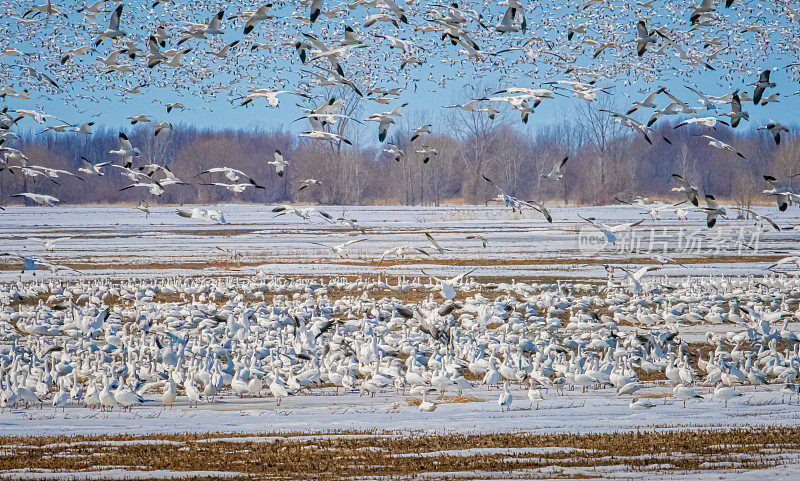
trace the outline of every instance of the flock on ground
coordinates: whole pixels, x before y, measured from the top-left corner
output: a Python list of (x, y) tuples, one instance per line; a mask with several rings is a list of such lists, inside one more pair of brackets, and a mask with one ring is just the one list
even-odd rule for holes
[[(712, 397), (724, 403), (755, 390), (766, 390), (790, 402), (798, 397), (799, 341), (788, 325), (800, 312), (800, 278), (777, 274), (762, 278), (730, 278), (642, 279), (639, 290), (610, 280), (604, 287), (589, 284), (481, 283), (462, 275), (448, 279), (399, 277), (395, 280), (242, 278), (183, 277), (113, 281), (105, 279), (75, 281), (45, 280), (0, 285), (0, 333), (5, 341), (0, 351), (0, 408), (56, 407), (129, 410), (144, 403), (195, 407), (201, 402), (230, 404), (235, 397), (274, 397), (277, 405), (290, 395), (302, 406), (304, 394), (324, 392), (325, 396), (391, 394), (421, 397), (420, 411), (434, 411), (444, 395), (488, 396), (486, 389), (502, 387), (496, 400), (503, 412), (511, 407), (515, 396), (527, 396), (530, 407), (550, 396), (582, 397), (587, 390), (628, 397), (632, 411), (658, 407), (648, 399), (667, 383), (674, 398), (684, 403)], [(691, 344), (680, 338), (679, 325), (731, 325), (707, 336), (704, 342)], [(405, 303), (399, 299), (414, 292), (424, 297), (419, 302)]]

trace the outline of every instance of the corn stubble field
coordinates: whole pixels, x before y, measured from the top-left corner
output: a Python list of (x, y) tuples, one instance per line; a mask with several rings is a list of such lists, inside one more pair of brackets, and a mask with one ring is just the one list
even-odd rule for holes
[[(148, 471), (159, 471), (157, 478), (170, 471), (174, 477), (188, 472), (188, 478), (223, 476), (230, 479), (359, 479), (363, 478), (410, 479), (527, 479), (548, 478), (581, 479), (619, 475), (635, 476), (642, 472), (713, 474), (717, 470), (751, 470), (782, 466), (800, 453), (800, 427), (724, 430), (666, 431), (643, 431), (619, 433), (563, 434), (498, 433), (481, 435), (408, 433), (402, 434), (352, 432), (318, 433), (227, 434), (120, 436), (73, 436), (3, 437), (0, 470), (23, 477), (34, 471), (56, 473), (60, 470), (84, 473), (112, 469), (145, 471), (135, 479), (148, 479)], [(454, 446), (470, 446), (466, 449), (453, 449)]]

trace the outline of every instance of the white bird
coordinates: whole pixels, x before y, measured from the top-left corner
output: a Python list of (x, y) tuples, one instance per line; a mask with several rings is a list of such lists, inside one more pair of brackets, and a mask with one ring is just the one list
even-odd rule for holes
[(194, 384), (194, 383), (191, 379), (187, 379), (184, 383), (184, 388), (189, 402), (190, 409), (193, 402), (197, 408), (197, 404), (202, 397), (200, 392)]
[(463, 273), (448, 279), (441, 279), (431, 275), (422, 270), (423, 274), (431, 278), (437, 282), (441, 290), (441, 295), (449, 301), (456, 297), (456, 288), (463, 278), (476, 270), (478, 268), (473, 268)]
[(55, 203), (60, 202), (56, 197), (44, 194), (40, 194), (30, 193), (24, 192), (26, 193), (15, 194), (11, 197), (24, 197), (29, 199), (39, 205), (51, 207), (54, 206)]
[(513, 395), (509, 392), (508, 388), (508, 384), (507, 380), (504, 384), (503, 390), (498, 398), (497, 402), (503, 412), (509, 410), (511, 405), (513, 401)]
[(120, 131), (118, 136), (120, 148), (116, 150), (109, 151), (109, 154), (121, 156), (123, 168), (131, 168), (134, 157), (138, 157), (140, 153), (139, 149), (133, 147), (126, 134)]
[(692, 399), (702, 399), (702, 396), (693, 389), (682, 383), (675, 386), (673, 390), (673, 395), (677, 398), (683, 401), (684, 409), (686, 406), (686, 401)]
[(726, 407), (729, 400), (742, 395), (741, 393), (730, 387), (726, 387), (723, 383), (718, 383), (714, 391), (714, 398), (718, 399), (724, 402), (724, 406)]
[(123, 5), (119, 4), (110, 17), (109, 22), (109, 28), (102, 32), (101, 32), (95, 42), (95, 47), (101, 44), (104, 38), (115, 39), (126, 35), (128, 34), (120, 29), (120, 23), (123, 9)]
[(346, 257), (345, 249), (351, 245), (359, 242), (366, 241), (366, 238), (365, 238), (351, 240), (334, 246), (331, 246), (316, 242), (309, 242), (312, 244), (318, 245), (330, 249), (333, 253), (338, 255), (343, 258)]
[(700, 207), (699, 210), (704, 211), (707, 216), (707, 228), (713, 228), (717, 221), (718, 216), (725, 217), (726, 213), (725, 209), (719, 206), (716, 201), (714, 196), (706, 194), (705, 201), (708, 207)]
[(177, 398), (177, 385), (170, 375), (170, 377), (166, 383), (165, 388), (162, 394), (162, 405), (172, 407), (175, 402)]
[(633, 398), (629, 404), (629, 408), (636, 411), (639, 410), (648, 410), (656, 406), (644, 399)]
[(266, 162), (268, 165), (272, 165), (276, 168), (276, 173), (281, 177), (283, 176), (285, 169), (288, 164), (285, 160), (281, 151), (276, 149), (274, 153), (274, 160)]
[(423, 412), (432, 412), (437, 408), (436, 402), (428, 401), (426, 397), (428, 392), (423, 392), (423, 397), (418, 409)]
[(688, 200), (696, 207), (700, 206), (699, 205), (699, 194), (697, 188), (693, 186), (680, 175), (678, 174), (672, 174), (673, 179), (678, 183), (678, 187), (671, 188), (671, 191), (678, 192), (682, 192), (686, 195)]
[(719, 140), (711, 136), (707, 135), (700, 136), (708, 140), (709, 145), (718, 149), (722, 149), (727, 150), (735, 154), (743, 159), (746, 159), (746, 157), (730, 145)]
[(789, 129), (780, 123), (771, 120), (764, 127), (760, 127), (756, 130), (768, 130), (773, 136), (776, 145), (779, 145), (781, 141), (781, 132), (789, 132)]
[(579, 215), (577, 216), (588, 222), (602, 232), (608, 242), (615, 244), (617, 238), (617, 234), (629, 231), (634, 227), (640, 225), (644, 220), (644, 219), (634, 222), (618, 224), (619, 225), (610, 225), (598, 222), (593, 217), (585, 218)]
[(556, 163), (548, 174), (542, 174), (541, 178), (549, 180), (560, 180), (563, 178), (563, 174), (559, 173), (566, 163), (569, 157), (565, 156), (562, 160)]
[(655, 29), (648, 31), (645, 23), (643, 20), (639, 20), (636, 25), (637, 35), (635, 40), (637, 45), (637, 56), (642, 57), (646, 51), (649, 44), (657, 42), (656, 31)]
[(91, 176), (93, 175), (102, 176), (104, 175), (103, 167), (107, 165), (111, 164), (111, 162), (102, 162), (94, 164), (90, 162), (84, 156), (80, 156), (83, 164), (83, 166), (77, 170), (80, 172), (83, 172)]

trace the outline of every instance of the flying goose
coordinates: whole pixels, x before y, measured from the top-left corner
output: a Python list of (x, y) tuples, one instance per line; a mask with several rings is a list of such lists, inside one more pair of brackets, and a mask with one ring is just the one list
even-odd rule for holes
[(80, 172), (84, 172), (90, 176), (95, 175), (100, 176), (104, 175), (103, 167), (112, 163), (110, 162), (103, 162), (94, 164), (90, 162), (84, 156), (80, 156), (83, 164), (83, 166), (77, 170)]
[(134, 157), (138, 157), (140, 154), (139, 148), (133, 148), (131, 143), (128, 138), (123, 132), (119, 132), (118, 136), (119, 140), (120, 148), (116, 150), (109, 151), (109, 154), (121, 156), (122, 165), (127, 168), (131, 167)]
[(299, 136), (303, 137), (307, 137), (315, 140), (319, 140), (333, 142), (341, 142), (350, 145), (352, 145), (351, 141), (337, 134), (330, 132), (315, 130), (314, 131), (300, 132)]
[(172, 131), (173, 127), (171, 123), (167, 121), (162, 122), (154, 125), (154, 136), (158, 136), (161, 132), (168, 131)]
[(778, 231), (782, 230), (780, 226), (771, 219), (752, 210), (742, 207), (738, 207), (734, 206), (733, 209), (749, 214), (753, 219), (765, 222), (769, 224), (774, 230)]
[(267, 11), (272, 7), (272, 3), (268, 3), (259, 7), (255, 12), (248, 12), (242, 15), (248, 17), (243, 31), (245, 35), (250, 34), (258, 23), (272, 17), (267, 15)]
[(761, 99), (764, 92), (767, 88), (776, 88), (776, 83), (770, 81), (770, 70), (764, 70), (760, 75), (758, 80), (755, 84), (755, 88), (753, 96), (753, 104), (757, 105)]
[(449, 250), (450, 249), (443, 248), (433, 237), (430, 233), (426, 232), (425, 231), (425, 235), (429, 242), (432, 247), (437, 250), (438, 253), (443, 254), (444, 252)]
[(433, 276), (422, 270), (421, 272), (425, 275), (436, 281), (441, 290), (441, 295), (450, 302), (455, 298), (457, 293), (456, 288), (463, 278), (475, 271), (478, 268), (473, 268), (452, 278), (443, 279)]
[(400, 162), (401, 158), (404, 156), (404, 152), (395, 145), (393, 144), (387, 144), (387, 147), (382, 150), (392, 156), (396, 162)]
[(737, 91), (732, 94), (731, 104), (732, 110), (730, 113), (726, 113), (720, 114), (724, 116), (730, 117), (730, 126), (735, 129), (738, 126), (741, 119), (749, 120), (749, 113), (742, 111), (740, 98)]
[(28, 237), (27, 240), (39, 242), (42, 244), (46, 251), (54, 251), (56, 242), (61, 242), (72, 238), (71, 236), (55, 238), (50, 238)]
[(333, 246), (317, 242), (309, 242), (312, 244), (318, 245), (330, 249), (334, 253), (338, 255), (343, 258), (347, 256), (345, 250), (348, 247), (353, 244), (368, 240), (365, 238), (361, 238), (347, 241), (341, 244)]
[(414, 150), (415, 153), (420, 155), (423, 159), (423, 164), (428, 163), (432, 156), (436, 156), (439, 154), (438, 150), (427, 145), (423, 145), (422, 148), (418, 148)]
[(240, 178), (240, 176), (252, 180), (250, 176), (240, 170), (229, 167), (213, 167), (199, 173), (195, 175), (195, 177), (206, 174), (211, 173), (224, 173), (225, 177), (232, 182), (237, 182)]
[(601, 231), (608, 242), (615, 244), (617, 238), (616, 234), (629, 231), (634, 227), (640, 225), (645, 219), (634, 222), (624, 223), (616, 225), (610, 225), (598, 222), (597, 222), (595, 218), (591, 217), (586, 218), (580, 215), (577, 216)]
[(410, 139), (410, 142), (413, 142), (423, 134), (430, 134), (432, 125), (430, 124), (425, 124), (415, 129)]
[(303, 181), (302, 180), (300, 188), (299, 187), (298, 191), (301, 191), (312, 186), (317, 186), (322, 184), (322, 182), (316, 179), (307, 179)]
[(466, 236), (466, 239), (476, 239), (481, 241), (483, 248), (487, 248), (488, 244), (488, 240), (485, 236), (478, 234), (471, 234)]
[(714, 117), (704, 117), (700, 118), (695, 117), (687, 119), (672, 128), (676, 129), (688, 125), (693, 125), (695, 124), (703, 126), (709, 129), (716, 129), (716, 124), (719, 123), (730, 126), (727, 122), (718, 119)]
[(24, 197), (29, 199), (39, 205), (51, 207), (54, 206), (55, 203), (60, 202), (56, 197), (48, 195), (43, 194), (39, 194), (24, 192), (25, 193), (15, 194), (10, 197)]
[(274, 153), (274, 160), (266, 162), (268, 165), (272, 165), (276, 168), (276, 173), (281, 177), (283, 176), (285, 169), (288, 164), (284, 159), (282, 152), (277, 148)]
[(248, 179), (249, 181), (248, 183), (244, 183), (228, 184), (220, 182), (200, 183), (200, 185), (205, 185), (222, 187), (226, 189), (235, 194), (239, 194), (243, 192), (250, 187), (254, 187), (257, 189), (265, 189), (265, 187), (259, 185), (252, 179)]
[(351, 26), (346, 25), (344, 29), (344, 38), (340, 44), (341, 46), (356, 45), (362, 44), (364, 42), (356, 37), (355, 32)]
[(707, 218), (707, 226), (709, 229), (714, 227), (717, 221), (717, 217), (720, 216), (725, 217), (726, 213), (725, 209), (719, 206), (716, 201), (714, 196), (706, 194), (705, 197), (705, 201), (708, 207), (700, 207), (699, 210), (706, 212)]
[(126, 35), (128, 34), (120, 29), (120, 22), (123, 9), (123, 4), (119, 4), (110, 17), (109, 22), (109, 28), (102, 32), (95, 41), (95, 46), (99, 46), (105, 38), (115, 39)]
[(565, 156), (563, 159), (555, 164), (550, 172), (546, 174), (541, 174), (541, 179), (554, 180), (559, 180), (563, 179), (563, 174), (560, 173), (562, 169), (568, 160), (569, 156)]
[(637, 45), (637, 56), (642, 57), (646, 51), (649, 44), (657, 42), (656, 31), (655, 29), (648, 31), (643, 20), (639, 20), (636, 25), (637, 33), (637, 37), (635, 41)]
[[(527, 29), (527, 23), (523, 10), (517, 6), (521, 6), (516, 0), (510, 0), (509, 5), (505, 12), (503, 17), (499, 23), (495, 27), (495, 31), (502, 33), (524, 31)], [(521, 19), (519, 24), (517, 24), (516, 19), (518, 9), (520, 14)]]
[(310, 7), (310, 12), (309, 17), (310, 23), (314, 23), (320, 15), (324, 0), (312, 0)]
[(655, 97), (666, 90), (663, 86), (654, 92), (650, 92), (644, 100), (640, 102), (637, 101), (633, 102), (632, 106), (626, 113), (626, 115), (630, 115), (635, 112), (638, 108), (642, 107), (647, 108), (656, 108), (654, 101)]
[(222, 59), (227, 58), (227, 55), (230, 49), (239, 44), (239, 40), (235, 40), (226, 44), (218, 50), (209, 50), (205, 52), (218, 58)]
[(158, 181), (146, 182), (140, 181), (138, 180), (133, 183), (119, 190), (124, 191), (132, 188), (141, 187), (147, 189), (151, 195), (156, 196), (160, 196), (165, 192), (164, 188), (160, 185)]
[(408, 105), (408, 103), (403, 103), (403, 104), (396, 106), (392, 111), (375, 114), (370, 115), (365, 121), (371, 121), (378, 122), (378, 138), (380, 142), (384, 141), (387, 135), (389, 125), (395, 123), (392, 117), (400, 117), (400, 109)]
[(746, 159), (746, 157), (730, 145), (719, 140), (711, 136), (707, 135), (701, 135), (701, 137), (707, 139), (709, 145), (718, 149), (722, 149), (727, 150), (734, 153), (743, 159)]
[(790, 186), (779, 183), (775, 177), (768, 175), (763, 175), (764, 180), (768, 182), (772, 188), (764, 191), (762, 193), (775, 196), (778, 207), (781, 212), (786, 211), (790, 198), (793, 199), (797, 197), (797, 195), (793, 193)]
[(781, 137), (781, 132), (789, 132), (789, 129), (780, 123), (771, 120), (763, 127), (758, 127), (757, 130), (768, 130), (773, 136), (776, 145), (780, 145)]

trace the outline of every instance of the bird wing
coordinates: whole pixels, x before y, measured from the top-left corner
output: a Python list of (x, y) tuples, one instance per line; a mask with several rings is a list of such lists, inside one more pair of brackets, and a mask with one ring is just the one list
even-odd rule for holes
[(123, 6), (121, 3), (115, 10), (110, 17), (109, 26), (110, 30), (118, 30), (119, 28)]
[(353, 244), (367, 240), (366, 238), (360, 238), (362, 239), (357, 239), (348, 241), (342, 244), (341, 243), (341, 247), (346, 247)]

